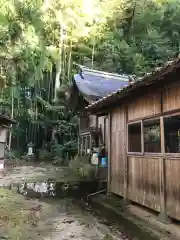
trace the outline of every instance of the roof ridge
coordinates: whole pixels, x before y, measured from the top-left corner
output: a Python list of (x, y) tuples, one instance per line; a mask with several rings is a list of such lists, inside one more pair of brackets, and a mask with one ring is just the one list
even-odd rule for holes
[[(180, 68), (180, 57), (179, 57), (174, 60), (168, 61), (162, 66), (161, 67), (157, 67), (149, 73), (147, 73), (143, 76), (138, 78), (137, 81), (127, 86), (122, 87), (124, 88), (119, 88), (119, 89), (102, 98), (95, 102), (94, 102), (85, 108), (86, 109), (90, 109), (90, 108), (95, 106), (102, 102), (103, 102), (112, 97), (126, 90), (128, 90), (127, 91), (132, 89), (132, 87), (136, 88), (142, 85), (146, 86), (148, 82), (149, 81), (153, 79), (151, 78), (157, 79), (161, 77), (161, 75), (167, 74), (168, 72), (172, 71), (173, 66), (174, 67), (174, 71), (177, 67), (176, 65), (177, 63)], [(166, 72), (163, 71), (167, 70), (166, 71)]]
[(100, 76), (104, 78), (114, 79), (118, 80), (119, 79), (123, 81), (128, 81), (128, 80), (130, 76), (126, 75), (114, 75), (109, 73), (103, 72), (99, 72), (101, 71), (97, 72), (91, 71), (86, 70), (84, 71), (83, 72), (83, 73), (87, 73), (87, 72), (94, 76)]
[(78, 66), (82, 69), (83, 72), (84, 70), (91, 73), (103, 74), (107, 76), (120, 78), (121, 77), (125, 77), (129, 78), (127, 77), (132, 77), (132, 75), (124, 74), (119, 74), (108, 72), (98, 70), (92, 69), (82, 65), (76, 64)]

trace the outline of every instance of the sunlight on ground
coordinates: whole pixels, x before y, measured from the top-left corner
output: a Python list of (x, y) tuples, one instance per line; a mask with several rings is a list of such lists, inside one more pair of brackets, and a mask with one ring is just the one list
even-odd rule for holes
[(9, 190), (4, 189), (0, 189), (0, 239), (7, 239), (18, 240), (22, 240), (29, 239), (28, 236), (36, 237), (37, 232), (35, 229), (37, 226), (38, 221), (42, 219), (50, 212), (50, 208), (48, 204), (38, 202), (38, 201), (31, 200), (26, 200), (23, 196), (16, 194), (16, 193)]
[(62, 181), (65, 182), (74, 181), (78, 181), (79, 177), (75, 172), (68, 168), (63, 168), (50, 165), (46, 165), (44, 164), (43, 166), (39, 165), (40, 166), (18, 166), (11, 168), (6, 168), (5, 171), (0, 173), (0, 185), (8, 185), (12, 183), (20, 183), (26, 181), (32, 181), (34, 182), (52, 180), (58, 182)]

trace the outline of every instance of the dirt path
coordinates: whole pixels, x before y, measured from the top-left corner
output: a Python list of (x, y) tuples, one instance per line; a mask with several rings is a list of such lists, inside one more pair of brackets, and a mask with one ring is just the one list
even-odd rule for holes
[[(119, 240), (128, 239), (119, 232), (115, 226), (107, 226), (110, 224), (106, 221), (99, 220), (98, 217), (92, 214), (92, 211), (83, 210), (82, 208), (77, 205), (66, 200), (65, 202), (61, 202), (61, 204), (57, 204), (58, 212), (57, 217), (51, 220), (52, 232), (42, 239), (45, 240), (69, 240), (73, 239), (78, 240)], [(45, 230), (48, 227), (45, 225)]]
[[(105, 220), (100, 219), (94, 215), (91, 209), (89, 211), (76, 204), (75, 200), (67, 199), (34, 199), (28, 199), (18, 194), (10, 190), (4, 190), (0, 187), (0, 239), (15, 240), (72, 240), (70, 239), (79, 240), (119, 240), (128, 239), (119, 232), (117, 227), (111, 225)], [(0, 176), (0, 185), (1, 187), (16, 183), (39, 181), (40, 182), (49, 179), (53, 179), (56, 181), (69, 181), (73, 180), (74, 181), (78, 180), (77, 176), (70, 174), (68, 168), (61, 168), (49, 165), (44, 166), (18, 166), (6, 169)]]

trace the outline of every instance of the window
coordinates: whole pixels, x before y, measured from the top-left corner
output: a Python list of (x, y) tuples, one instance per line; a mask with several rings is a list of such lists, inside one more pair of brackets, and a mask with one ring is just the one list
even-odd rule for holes
[(128, 152), (142, 152), (141, 145), (141, 122), (137, 123), (131, 124), (128, 125)]
[(159, 119), (157, 120), (153, 120), (145, 121), (143, 125), (144, 139), (144, 152), (155, 153), (160, 153), (161, 151), (161, 147), (160, 130), (160, 121)]
[(98, 148), (100, 143), (99, 138), (99, 136), (97, 134), (93, 134), (92, 137), (92, 147), (94, 148)]
[(168, 153), (180, 153), (180, 116), (172, 116), (170, 117), (165, 117), (164, 120), (164, 125), (165, 143), (165, 152)]
[(87, 151), (90, 147), (90, 135), (88, 134), (89, 135), (85, 135), (81, 136), (80, 141), (81, 151), (82, 155), (87, 155)]

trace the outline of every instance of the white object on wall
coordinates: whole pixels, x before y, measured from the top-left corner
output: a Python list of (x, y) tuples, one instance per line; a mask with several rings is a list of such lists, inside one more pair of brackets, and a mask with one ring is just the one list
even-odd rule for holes
[(0, 129), (0, 142), (6, 142), (6, 139), (8, 128), (1, 126)]
[(98, 165), (98, 154), (97, 153), (93, 153), (92, 157), (91, 158), (91, 164), (94, 165)]
[(3, 170), (4, 168), (4, 160), (0, 160), (0, 170)]

